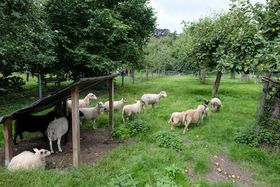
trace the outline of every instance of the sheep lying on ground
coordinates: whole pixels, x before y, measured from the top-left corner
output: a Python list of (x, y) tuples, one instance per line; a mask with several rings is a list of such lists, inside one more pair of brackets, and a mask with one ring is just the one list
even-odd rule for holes
[(129, 118), (132, 114), (136, 114), (140, 112), (142, 107), (143, 107), (143, 102), (139, 100), (137, 100), (136, 103), (127, 105), (124, 106), (122, 112), (122, 116), (123, 122), (125, 122), (125, 118)]
[(32, 115), (28, 114), (21, 117), (16, 120), (15, 125), (15, 132), (13, 142), (16, 146), (17, 142), (16, 141), (18, 134), (20, 137), (20, 139), (23, 139), (23, 135), (21, 134), (25, 131), (30, 132), (35, 132), (40, 131), (43, 135), (46, 140), (46, 136), (45, 131), (46, 131), (49, 124), (49, 123), (57, 117), (59, 117), (59, 114), (54, 111), (52, 111), (44, 115)]
[[(79, 99), (79, 108), (85, 108), (89, 106), (90, 102), (90, 100), (95, 100), (98, 98), (92, 93), (87, 94), (84, 99)], [(70, 112), (71, 110), (72, 102), (73, 101), (69, 100), (67, 102), (67, 107)]]
[(222, 104), (221, 100), (217, 98), (213, 98), (212, 100), (211, 98), (210, 104), (213, 112), (215, 112), (219, 110)]
[(184, 135), (186, 131), (187, 130), (190, 123), (199, 123), (203, 120), (204, 114), (207, 112), (208, 106), (205, 104), (201, 105), (197, 105), (199, 106), (195, 109), (191, 109), (187, 110), (183, 118), (184, 119), (184, 123), (185, 127), (183, 133)]
[(7, 168), (7, 169), (11, 171), (22, 170), (31, 170), (35, 169), (44, 168), (46, 164), (45, 159), (45, 157), (50, 155), (51, 154), (49, 150), (43, 149), (38, 150), (37, 148), (34, 148), (35, 153), (29, 151), (25, 151), (13, 157)]
[(83, 116), (79, 119), (86, 120), (94, 120), (94, 124), (95, 123), (95, 119), (100, 115), (101, 115), (104, 108), (104, 104), (101, 102), (100, 102), (94, 107), (86, 108), (82, 108), (78, 109), (85, 115)]
[[(118, 111), (119, 110), (123, 107), (125, 102), (126, 102), (126, 98), (122, 98), (122, 99), (118, 101), (114, 101), (113, 104), (114, 111)], [(109, 111), (109, 101), (106, 101), (104, 104), (105, 109), (103, 110), (108, 111)]]
[(165, 91), (162, 91), (158, 94), (146, 94), (142, 95), (141, 100), (145, 105), (146, 107), (148, 104), (152, 104), (152, 106), (153, 108), (155, 104), (158, 103), (161, 97), (167, 97), (167, 93)]

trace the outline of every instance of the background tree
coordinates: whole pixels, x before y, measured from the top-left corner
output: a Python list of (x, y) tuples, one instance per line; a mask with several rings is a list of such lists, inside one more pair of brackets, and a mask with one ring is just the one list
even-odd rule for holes
[(131, 66), (138, 66), (143, 56), (143, 47), (149, 37), (154, 30), (155, 26), (155, 19), (153, 9), (148, 6), (148, 1), (144, 0), (140, 0), (126, 1), (122, 0), (116, 1), (102, 1), (58, 0), (51, 0), (47, 3), (46, 10), (52, 30), (57, 32), (55, 40), (57, 44), (55, 49), (58, 59), (55, 66), (64, 73), (70, 73), (71, 77), (75, 79), (81, 77), (102, 75), (110, 73), (122, 64), (128, 64)]
[(53, 44), (52, 39), (52, 33), (42, 18), (43, 18), (44, 14), (40, 5), (31, 0), (5, 0), (0, 2), (0, 15), (1, 19), (0, 26), (0, 33), (1, 37), (0, 44), (0, 87), (14, 89), (19, 89), (24, 82), (21, 78), (11, 74), (14, 72), (23, 72), (25, 71), (27, 64), (32, 74), (36, 75), (49, 72), (48, 68), (54, 60), (54, 57), (52, 48)]

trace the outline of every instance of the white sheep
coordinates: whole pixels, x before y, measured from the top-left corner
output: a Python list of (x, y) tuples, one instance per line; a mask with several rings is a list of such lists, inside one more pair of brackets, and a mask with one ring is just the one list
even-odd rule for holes
[(187, 110), (184, 117), (183, 116), (185, 128), (184, 129), (183, 134), (185, 134), (186, 130), (187, 130), (190, 123), (197, 123), (197, 124), (201, 122), (202, 121), (205, 114), (208, 110), (207, 111), (208, 107), (206, 104), (202, 104), (204, 105), (197, 105), (199, 106), (195, 109), (191, 109)]
[(174, 129), (175, 125), (178, 125), (178, 123), (184, 123), (185, 119), (184, 118), (186, 114), (186, 111), (182, 111), (184, 112), (174, 112), (172, 113), (170, 118), (168, 122), (169, 123), (171, 124), (171, 129)]
[[(126, 98), (122, 98), (122, 99), (118, 101), (114, 101), (113, 104), (114, 111), (118, 111), (119, 110), (123, 107), (125, 102), (126, 102)], [(105, 109), (103, 110), (108, 111), (109, 111), (109, 101), (106, 101), (104, 104)]]
[[(86, 95), (83, 99), (79, 99), (79, 108), (85, 108), (89, 106), (90, 102), (90, 100), (95, 100), (97, 99), (96, 95), (95, 95), (92, 93), (88, 93), (87, 96)], [(70, 112), (71, 110), (72, 102), (73, 101), (69, 100), (67, 102), (67, 107)]]
[(95, 123), (95, 119), (100, 115), (101, 115), (104, 108), (104, 104), (101, 102), (100, 102), (94, 107), (86, 108), (82, 108), (78, 109), (85, 115), (83, 116), (79, 119), (86, 120), (94, 120), (94, 124)]
[(45, 159), (45, 157), (50, 155), (51, 154), (49, 150), (43, 149), (37, 150), (39, 149), (35, 148), (33, 149), (35, 153), (29, 151), (25, 151), (13, 157), (7, 168), (7, 169), (11, 171), (22, 170), (32, 170), (37, 169), (44, 168), (46, 164)]
[(213, 112), (217, 112), (220, 108), (222, 105), (222, 104), (221, 100), (217, 98), (213, 98), (212, 100), (211, 98), (210, 104)]
[[(54, 153), (52, 145), (52, 141), (56, 141), (57, 139), (57, 143), (59, 152), (63, 152), (62, 151), (60, 144), (62, 136), (66, 134), (66, 137), (65, 137), (67, 140), (67, 134), (69, 126), (68, 122), (71, 120), (68, 121), (66, 117), (62, 117), (57, 119), (56, 119), (52, 121), (49, 125), (47, 129), (47, 131), (49, 142), (51, 153)], [(72, 116), (68, 117), (71, 118), (71, 117)]]
[(124, 106), (122, 112), (122, 117), (124, 123), (125, 121), (126, 116), (128, 119), (132, 114), (136, 114), (140, 112), (142, 107), (143, 107), (143, 102), (139, 100), (137, 100), (136, 103), (127, 105)]
[(152, 104), (152, 106), (153, 108), (155, 104), (158, 103), (161, 97), (167, 97), (167, 93), (164, 91), (162, 91), (158, 94), (146, 94), (142, 95), (141, 100), (144, 104), (146, 107), (148, 104)]

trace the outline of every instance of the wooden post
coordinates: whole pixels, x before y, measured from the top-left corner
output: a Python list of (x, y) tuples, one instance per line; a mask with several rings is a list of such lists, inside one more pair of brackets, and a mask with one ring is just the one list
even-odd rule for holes
[(114, 82), (113, 82), (114, 80), (113, 79), (109, 79), (109, 127), (111, 131), (112, 132), (114, 128), (114, 111), (113, 107), (114, 95)]
[(80, 133), (79, 114), (79, 107), (78, 103), (79, 97), (79, 90), (78, 86), (76, 86), (71, 89), (72, 113), (72, 136), (73, 154), (73, 166), (78, 166), (80, 161)]
[(12, 122), (11, 118), (6, 118), (8, 119), (5, 119), (3, 123), (4, 125), (4, 138), (5, 154), (5, 166), (7, 166), (11, 160), (12, 158), (12, 152), (13, 154), (12, 147)]

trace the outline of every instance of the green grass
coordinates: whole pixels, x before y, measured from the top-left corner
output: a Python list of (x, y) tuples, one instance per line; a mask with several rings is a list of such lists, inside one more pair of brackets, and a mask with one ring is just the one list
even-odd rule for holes
[[(140, 98), (143, 93), (157, 93), (162, 90), (167, 91), (168, 97), (161, 100), (154, 110), (150, 106), (138, 116), (149, 128), (147, 132), (138, 134), (132, 137), (134, 143), (120, 146), (111, 151), (106, 157), (89, 166), (82, 166), (68, 170), (52, 170), (10, 173), (4, 169), (0, 169), (0, 186), (148, 186), (187, 186), (191, 185), (200, 186), (234, 186), (228, 182), (208, 183), (202, 175), (211, 170), (211, 158), (215, 155), (224, 154), (243, 167), (253, 171), (253, 178), (255, 186), (278, 186), (280, 182), (280, 158), (279, 153), (251, 147), (234, 142), (233, 138), (235, 133), (239, 130), (254, 123), (261, 91), (261, 85), (257, 85), (252, 82), (242, 82), (223, 77), (221, 83), (218, 97), (223, 101), (223, 106), (219, 113), (212, 113), (199, 125), (190, 125), (189, 131), (183, 136), (183, 126), (176, 127), (172, 132), (167, 122), (172, 112), (177, 111), (182, 111), (189, 108), (194, 108), (206, 99), (210, 100), (214, 77), (210, 77), (206, 83), (201, 83), (195, 77), (187, 76), (177, 76), (156, 78), (146, 81), (137, 79), (136, 84), (126, 81), (124, 87), (120, 87), (120, 77), (116, 81), (115, 100), (119, 99), (123, 96), (131, 103)], [(160, 131), (173, 134), (181, 141), (182, 149), (159, 147), (155, 139)], [(24, 101), (9, 101), (9, 109), (5, 108), (0, 113), (9, 112), (32, 100), (34, 95)], [(121, 112), (116, 112), (115, 117), (115, 129), (128, 125), (122, 123)], [(97, 127), (107, 126), (108, 122), (107, 114), (96, 120)], [(105, 102), (108, 97), (106, 91), (90, 90), (97, 94), (98, 99)], [(184, 174), (184, 169), (190, 169), (201, 178), (191, 178)], [(93, 122), (82, 122), (82, 128), (92, 128)], [(28, 89), (30, 93), (36, 89), (29, 85)], [(90, 104), (94, 106), (97, 101)], [(82, 92), (82, 96), (87, 94)]]

